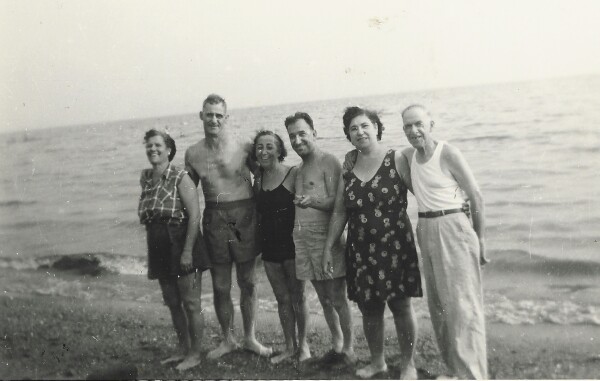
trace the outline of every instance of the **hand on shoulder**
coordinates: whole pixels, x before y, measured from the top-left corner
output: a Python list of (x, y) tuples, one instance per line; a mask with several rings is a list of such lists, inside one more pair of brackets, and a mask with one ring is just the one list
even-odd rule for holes
[(415, 149), (415, 148), (411, 146), (405, 148), (401, 151), (402, 155), (403, 155), (410, 161), (411, 158), (414, 153)]
[(343, 167), (344, 172), (348, 172), (352, 170), (356, 162), (358, 156), (358, 152), (357, 148), (347, 152), (344, 158)]

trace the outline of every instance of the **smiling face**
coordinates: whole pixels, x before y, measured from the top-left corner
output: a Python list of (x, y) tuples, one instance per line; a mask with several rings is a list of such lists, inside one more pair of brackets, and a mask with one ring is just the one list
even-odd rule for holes
[(426, 144), (426, 143), (432, 139), (431, 134), (431, 130), (434, 124), (426, 110), (420, 107), (415, 107), (406, 111), (403, 116), (403, 128), (409, 142), (414, 148), (423, 148)]
[(348, 133), (351, 143), (358, 149), (365, 148), (378, 143), (377, 135), (378, 131), (377, 127), (366, 115), (362, 114), (357, 116), (352, 119), (348, 127)]
[(314, 152), (316, 144), (316, 133), (304, 119), (300, 119), (287, 126), (288, 135), (293, 149), (300, 157), (304, 157)]
[(255, 145), (255, 153), (258, 163), (264, 168), (270, 168), (274, 166), (279, 160), (280, 150), (275, 137), (272, 135), (263, 135), (258, 138)]
[(225, 105), (221, 103), (214, 104), (206, 103), (203, 107), (200, 117), (203, 122), (205, 134), (205, 136), (218, 136), (221, 132), (225, 126), (228, 118)]
[(146, 154), (150, 163), (153, 165), (160, 165), (169, 162), (169, 156), (171, 149), (167, 147), (163, 138), (163, 137), (159, 135), (155, 135), (147, 139), (145, 144), (146, 150)]

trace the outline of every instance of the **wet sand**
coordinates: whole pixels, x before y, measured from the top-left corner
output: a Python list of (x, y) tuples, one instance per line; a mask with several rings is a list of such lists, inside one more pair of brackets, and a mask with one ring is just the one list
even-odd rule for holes
[[(109, 368), (136, 367), (138, 378), (164, 378), (323, 379), (354, 379), (354, 369), (322, 369), (315, 362), (299, 365), (293, 362), (272, 365), (268, 360), (243, 351), (237, 351), (217, 361), (204, 360), (199, 367), (180, 373), (172, 367), (160, 365), (160, 361), (173, 353), (176, 340), (167, 308), (161, 303), (159, 286), (141, 276), (103, 275), (96, 277), (82, 277), (78, 274), (0, 269), (0, 359), (0, 379), (27, 378), (38, 379), (85, 378), (92, 372)], [(489, 378), (514, 379), (600, 378), (600, 327), (592, 325), (563, 325), (553, 324), (513, 325), (493, 323), (488, 325)], [(416, 366), (432, 374), (443, 374), (444, 368), (432, 336), (430, 320), (422, 316), (418, 319), (420, 332), (417, 344)], [(261, 306), (258, 312), (257, 333), (259, 340), (277, 350), (283, 349), (283, 338), (274, 306)], [(219, 341), (218, 326), (212, 305), (209, 274), (204, 274), (203, 285), (206, 298), (203, 302), (207, 326), (204, 334), (205, 352), (215, 347)], [(311, 301), (311, 323), (309, 338), (314, 358), (323, 354), (329, 349), (329, 335), (323, 319)], [(394, 365), (399, 356), (392, 322), (388, 317), (386, 321), (386, 351), (390, 372), (387, 377), (396, 379), (400, 376)], [(356, 350), (360, 366), (368, 360), (368, 349), (362, 331), (360, 316), (356, 316), (354, 323), (356, 335)], [(270, 285), (260, 276), (259, 297), (264, 300), (271, 298)], [(239, 338), (241, 333), (239, 310), (236, 306), (236, 331)], [(419, 301), (418, 312), (424, 301)], [(234, 287), (233, 296), (239, 294)]]

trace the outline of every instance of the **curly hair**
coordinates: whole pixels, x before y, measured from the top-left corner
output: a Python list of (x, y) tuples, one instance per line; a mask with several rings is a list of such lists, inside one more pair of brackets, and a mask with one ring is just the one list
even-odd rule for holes
[(166, 132), (160, 131), (156, 129), (150, 129), (145, 133), (144, 138), (144, 144), (151, 138), (155, 136), (161, 136), (165, 143), (166, 147), (172, 149), (168, 157), (170, 163), (174, 157), (176, 153), (176, 145), (174, 139)]
[(361, 115), (365, 115), (377, 128), (377, 140), (381, 140), (382, 134), (384, 129), (385, 129), (378, 115), (375, 111), (364, 108), (357, 106), (352, 106), (346, 108), (343, 115), (343, 123), (344, 125), (343, 130), (348, 140), (350, 141), (349, 129), (351, 121), (356, 117)]
[(287, 151), (285, 147), (284, 143), (281, 137), (276, 133), (270, 130), (262, 130), (257, 133), (254, 139), (253, 146), (251, 153), (251, 160), (257, 161), (258, 159), (256, 155), (256, 145), (260, 137), (265, 136), (273, 136), (275, 140), (276, 144), (278, 148), (278, 162), (282, 162), (287, 155)]

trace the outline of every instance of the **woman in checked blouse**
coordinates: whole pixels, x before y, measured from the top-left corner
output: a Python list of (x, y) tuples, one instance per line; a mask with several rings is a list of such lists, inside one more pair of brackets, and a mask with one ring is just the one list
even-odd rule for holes
[(147, 157), (152, 167), (142, 171), (140, 181), (142, 190), (138, 210), (140, 222), (146, 226), (148, 250), (148, 279), (158, 279), (162, 292), (164, 301), (170, 310), (173, 323), (179, 342), (179, 352), (168, 358), (162, 364), (179, 363), (176, 368), (182, 371), (196, 366), (201, 363), (200, 350), (204, 322), (200, 304), (202, 271), (210, 267), (203, 239), (199, 230), (199, 208), (198, 197), (195, 185), (185, 171), (170, 164), (176, 152), (175, 142), (167, 133), (153, 129), (146, 132), (144, 139)]

